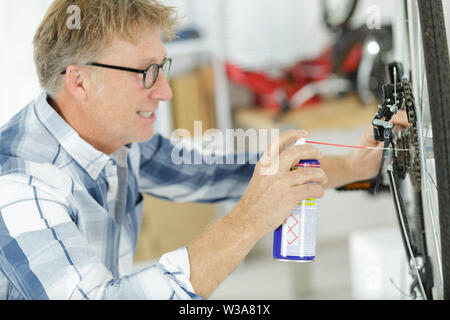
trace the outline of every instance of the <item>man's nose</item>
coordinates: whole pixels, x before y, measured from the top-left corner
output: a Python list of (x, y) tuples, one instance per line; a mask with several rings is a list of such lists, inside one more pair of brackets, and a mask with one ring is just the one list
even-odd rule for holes
[(172, 98), (173, 94), (173, 93), (168, 80), (164, 73), (160, 72), (152, 89), (151, 98), (156, 99), (163, 101), (168, 101)]

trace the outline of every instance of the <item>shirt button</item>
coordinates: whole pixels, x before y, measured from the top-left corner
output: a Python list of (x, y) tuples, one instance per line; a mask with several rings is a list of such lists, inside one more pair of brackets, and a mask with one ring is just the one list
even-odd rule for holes
[(113, 166), (114, 165), (114, 161), (113, 160), (109, 160), (107, 163), (108, 166)]

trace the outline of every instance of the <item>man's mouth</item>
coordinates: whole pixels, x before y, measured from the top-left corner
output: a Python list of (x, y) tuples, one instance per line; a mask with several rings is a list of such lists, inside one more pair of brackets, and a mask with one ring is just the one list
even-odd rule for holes
[(155, 112), (137, 112), (140, 117), (141, 115), (141, 117), (146, 119), (150, 119), (151, 117), (154, 113)]

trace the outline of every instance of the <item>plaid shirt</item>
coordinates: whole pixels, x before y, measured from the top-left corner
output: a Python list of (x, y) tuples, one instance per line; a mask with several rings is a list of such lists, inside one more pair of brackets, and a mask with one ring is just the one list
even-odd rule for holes
[(80, 137), (54, 110), (48, 103), (46, 94), (42, 93), (37, 99), (28, 105), (4, 126), (0, 130), (0, 299), (203, 299), (194, 292), (190, 279), (190, 268), (187, 251), (184, 247), (163, 255), (157, 263), (133, 274), (133, 261), (142, 215), (143, 193), (170, 200), (182, 202), (213, 202), (239, 199), (246, 187), (254, 169), (254, 165), (224, 165), (188, 164), (175, 165), (169, 158), (174, 147), (170, 141), (157, 134), (147, 143), (133, 143), (123, 147), (110, 156), (95, 149)]

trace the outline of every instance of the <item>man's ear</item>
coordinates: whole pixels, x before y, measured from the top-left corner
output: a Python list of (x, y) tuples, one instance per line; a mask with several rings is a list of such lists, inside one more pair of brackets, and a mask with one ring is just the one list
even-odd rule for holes
[(88, 95), (88, 90), (86, 70), (83, 69), (76, 65), (70, 65), (66, 68), (66, 72), (63, 79), (67, 88), (70, 93), (76, 100), (84, 102), (87, 101)]

